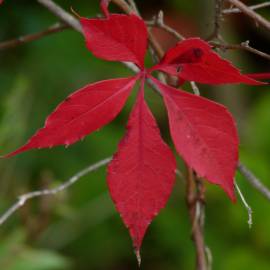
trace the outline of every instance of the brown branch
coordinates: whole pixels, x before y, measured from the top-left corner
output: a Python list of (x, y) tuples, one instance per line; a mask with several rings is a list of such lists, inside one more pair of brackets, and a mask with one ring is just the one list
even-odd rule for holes
[(17, 46), (33, 41), (37, 40), (44, 37), (52, 34), (57, 33), (71, 27), (66, 24), (61, 23), (57, 23), (47, 29), (44, 30), (33, 34), (29, 34), (21, 37), (6, 41), (2, 42), (0, 42), (0, 50), (3, 50), (16, 47)]
[(112, 2), (116, 5), (123, 11), (128, 14), (132, 12), (132, 8), (123, 0), (111, 0), (111, 2)]
[(206, 39), (209, 40), (216, 39), (216, 38), (220, 40), (221, 39), (220, 32), (222, 16), (222, 10), (224, 2), (224, 0), (215, 0), (215, 11), (214, 24), (214, 28), (213, 33)]
[[(223, 49), (229, 49), (233, 50), (237, 49), (244, 50), (257, 55), (264, 58), (268, 60), (270, 60), (270, 55), (264, 52), (258, 50), (252, 47), (247, 43), (249, 42), (243, 42), (239, 45), (240, 44), (231, 44), (219, 43), (212, 41), (208, 42), (215, 47)], [(158, 17), (156, 17), (151, 21), (147, 21), (146, 24), (151, 27), (157, 27), (169, 33), (174, 36), (177, 40), (183, 40), (186, 38), (174, 29), (164, 23), (164, 21), (160, 19), (163, 18), (163, 14), (162, 16), (158, 15)]]
[(238, 170), (252, 186), (264, 196), (264, 197), (270, 201), (270, 190), (254, 175), (244, 164), (240, 163), (238, 165)]
[[(249, 42), (243, 42), (239, 45), (240, 44), (231, 44), (219, 43), (211, 41), (209, 43), (215, 47), (223, 49), (233, 49), (231, 50), (237, 49), (244, 50), (257, 55), (264, 58), (268, 60), (270, 60), (270, 55), (264, 52), (258, 50), (252, 47), (247, 43)], [(174, 29), (164, 23), (164, 21), (160, 19), (159, 15), (158, 17), (154, 18), (154, 20), (146, 22), (147, 25), (153, 27), (157, 27), (169, 33), (174, 36), (177, 40), (182, 40), (186, 38)]]
[(136, 4), (134, 0), (127, 0), (132, 9), (138, 14), (139, 14), (139, 11)]
[(244, 50), (257, 55), (264, 58), (268, 60), (270, 60), (270, 55), (264, 52), (258, 50), (254, 48), (249, 46), (248, 42), (243, 42), (239, 45), (240, 44), (227, 44), (221, 43), (211, 42), (209, 43), (215, 47), (223, 49), (230, 49), (234, 50), (237, 49)]
[(164, 15), (163, 11), (160, 11), (157, 16), (156, 15), (152, 21), (150, 21), (146, 22), (147, 25), (151, 27), (156, 27), (161, 29), (167, 32), (173, 36), (178, 40), (184, 40), (185, 38), (184, 36), (179, 33), (174, 29), (164, 23)]
[(240, 1), (238, 0), (227, 0), (227, 2), (228, 2), (236, 7), (240, 10), (246, 15), (253, 19), (254, 21), (265, 28), (265, 29), (270, 30), (270, 22), (257, 13), (247, 6)]
[[(268, 1), (266, 2), (250, 6), (249, 5), (249, 9), (254, 10), (260, 9), (262, 8), (269, 7), (270, 5), (270, 1)], [(236, 8), (231, 8), (229, 9), (225, 9), (221, 12), (225, 15), (240, 13), (242, 13), (242, 11), (240, 9)]]
[(203, 194), (202, 191), (196, 191), (196, 182), (195, 182), (193, 170), (187, 166), (187, 182), (186, 189), (187, 187), (186, 196), (186, 201), (187, 205), (192, 226), (192, 232), (191, 232), (194, 243), (196, 248), (196, 269), (199, 270), (207, 270), (207, 266), (206, 259), (204, 239), (203, 230), (203, 225), (199, 218), (198, 219), (197, 210), (198, 212), (197, 207), (201, 205), (201, 198), (199, 196)]

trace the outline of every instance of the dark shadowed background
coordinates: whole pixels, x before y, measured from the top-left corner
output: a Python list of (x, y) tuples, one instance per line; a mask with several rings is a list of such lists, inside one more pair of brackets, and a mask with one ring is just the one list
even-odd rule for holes
[[(37, 199), (30, 202), (0, 227), (0, 270), (101, 270), (106, 269), (111, 270), (138, 269), (129, 235), (114, 208), (106, 188), (106, 170), (103, 168), (84, 177), (72, 187), (56, 196)], [(67, 30), (16, 48), (0, 51), (0, 136), (1, 154), (9, 152), (22, 144), (43, 124), (46, 117), (67, 95), (85, 85), (100, 80), (132, 74), (120, 64), (98, 60), (86, 49), (81, 35), (71, 30)], [(251, 230), (247, 227), (247, 212), (239, 201), (233, 205), (220, 188), (207, 185), (206, 224), (205, 232), (206, 242), (213, 255), (213, 269), (222, 270), (233, 269), (242, 270), (253, 269), (270, 270), (270, 202), (265, 199), (237, 173), (236, 179), (253, 211), (254, 224)], [(4, 212), (19, 194), (36, 189), (54, 187), (88, 165), (113, 154), (124, 132), (128, 114), (134, 99), (134, 94), (123, 111), (114, 122), (67, 149), (60, 147), (48, 150), (34, 150), (6, 160), (0, 160), (0, 212)], [(257, 87), (244, 85), (216, 87), (200, 86), (202, 95), (225, 104), (235, 116), (241, 138), (241, 159), (266, 185), (270, 186), (270, 86)], [(168, 204), (150, 226), (142, 247), (142, 269), (161, 270), (193, 269), (195, 257), (190, 232), (191, 228), (184, 199), (185, 183), (178, 178), (173, 193)], [(165, 11), (165, 21), (185, 35), (205, 38), (212, 32), (214, 5), (213, 1), (193, 0), (150, 0), (146, 1), (138, 0), (138, 5), (145, 19), (149, 19), (161, 9)], [(56, 18), (34, 0), (7, 0), (0, 8), (0, 41), (39, 31), (57, 22)], [(243, 15), (226, 16), (222, 25), (222, 34), (226, 41), (233, 44), (248, 40), (253, 47), (269, 53), (270, 34), (256, 26), (253, 21)], [(243, 51), (221, 52), (225, 58), (230, 59), (245, 73), (270, 71), (270, 62), (259, 57)], [(167, 119), (160, 96), (147, 89), (147, 100), (157, 119), (165, 140), (171, 144), (167, 124)], [(55, 1), (68, 10), (72, 6), (81, 16), (92, 17), (99, 13), (99, 1), (70, 1)], [(175, 39), (161, 31), (155, 31), (163, 47), (168, 48), (175, 43)], [(270, 20), (270, 7), (258, 12)], [(249, 0), (246, 4), (256, 4), (264, 1)], [(185, 84), (184, 89), (190, 91), (189, 86)]]

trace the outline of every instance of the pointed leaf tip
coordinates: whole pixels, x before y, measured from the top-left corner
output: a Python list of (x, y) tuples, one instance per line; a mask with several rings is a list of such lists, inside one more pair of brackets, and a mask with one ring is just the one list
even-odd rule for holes
[[(248, 76), (250, 78), (254, 79), (258, 80), (256, 79), (263, 80), (269, 80), (270, 78), (270, 73), (254, 73), (250, 74), (246, 74), (246, 76)], [(266, 82), (265, 82), (262, 84), (270, 84)]]
[(47, 119), (44, 127), (37, 131), (35, 135), (23, 146), (15, 151), (5, 156), (6, 157), (10, 157), (31, 149), (38, 149), (56, 146), (59, 145), (64, 145), (67, 147), (91, 133), (97, 130), (110, 122), (116, 117), (123, 107), (137, 79), (137, 76), (129, 78), (113, 79), (90, 84), (72, 94), (61, 103)]
[(141, 266), (141, 257), (140, 250), (135, 250), (135, 253), (138, 265), (139, 269)]
[(175, 178), (176, 162), (173, 154), (169, 148), (163, 141), (161, 137), (156, 123), (150, 111), (143, 98), (143, 94), (139, 94), (137, 101), (130, 116), (127, 127), (127, 133), (120, 143), (117, 152), (108, 167), (108, 173), (107, 182), (112, 199), (125, 224), (128, 228), (133, 241), (133, 245), (138, 255), (146, 231), (152, 220), (165, 205), (171, 193), (174, 183)]

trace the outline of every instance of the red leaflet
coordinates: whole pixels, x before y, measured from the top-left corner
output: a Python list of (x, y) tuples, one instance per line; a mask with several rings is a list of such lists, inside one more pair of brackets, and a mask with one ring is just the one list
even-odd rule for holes
[(173, 75), (179, 76), (181, 80), (194, 81), (200, 83), (218, 85), (218, 84), (239, 83), (254, 85), (264, 84), (253, 79), (241, 74), (239, 70), (233, 66), (230, 62), (221, 58), (218, 54), (213, 51), (208, 43), (198, 38), (190, 38), (178, 43), (176, 46), (169, 50), (161, 61), (153, 70), (158, 69)]
[(232, 200), (235, 200), (234, 187), (234, 177), (238, 159), (238, 139), (236, 127), (233, 119), (231, 115), (224, 106), (213, 102), (201, 97), (190, 94), (163, 84), (156, 79), (152, 78), (155, 84), (159, 87), (162, 92), (168, 112), (170, 128), (171, 134), (178, 153), (182, 156), (189, 166), (197, 172), (199, 176), (207, 178), (211, 182), (220, 185), (228, 194)]
[(58, 145), (65, 145), (67, 146), (83, 138), (90, 133), (100, 128), (113, 120), (123, 107), (136, 81), (137, 77), (116, 79), (103, 81), (93, 84), (88, 85), (72, 94), (63, 101), (47, 119), (44, 127), (37, 132), (26, 144), (14, 152), (10, 153), (5, 157), (9, 157), (34, 148), (41, 148), (52, 147)]
[(152, 115), (143, 98), (142, 89), (130, 117), (127, 128), (127, 133), (119, 145), (118, 151), (108, 169), (108, 184), (111, 196), (125, 224), (129, 229), (136, 250), (138, 253), (147, 228), (152, 220), (165, 205), (171, 193), (174, 182), (176, 166), (176, 162), (172, 153), (168, 146), (163, 142), (156, 123)]
[(110, 18), (102, 19), (91, 19), (81, 18), (81, 22), (84, 32), (87, 48), (97, 57), (111, 61), (127, 61), (136, 63), (140, 68), (144, 68), (144, 58), (147, 46), (147, 30), (144, 21), (134, 14), (128, 15), (113, 14), (108, 17)]

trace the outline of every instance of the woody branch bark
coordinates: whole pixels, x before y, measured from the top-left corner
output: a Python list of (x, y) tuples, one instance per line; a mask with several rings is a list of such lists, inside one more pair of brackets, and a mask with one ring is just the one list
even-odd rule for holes
[(265, 29), (270, 30), (270, 22), (260, 15), (240, 1), (238, 0), (228, 0), (226, 1), (238, 8), (243, 13), (251, 18), (258, 24), (265, 28)]
[(186, 189), (186, 201), (188, 209), (192, 227), (192, 234), (191, 236), (194, 242), (196, 249), (196, 270), (207, 270), (207, 265), (205, 253), (206, 249), (204, 241), (203, 225), (204, 225), (203, 217), (201, 214), (201, 204), (204, 200), (204, 193), (198, 181), (201, 181), (195, 179), (193, 170), (187, 166), (187, 175), (186, 180), (187, 178)]
[[(256, 10), (261, 9), (267, 7), (269, 7), (270, 5), (270, 1), (266, 1), (266, 2), (250, 6), (248, 7), (252, 10)], [(225, 15), (233, 14), (238, 13), (242, 13), (242, 11), (240, 9), (236, 8), (228, 8), (230, 9), (225, 9), (221, 12)]]

